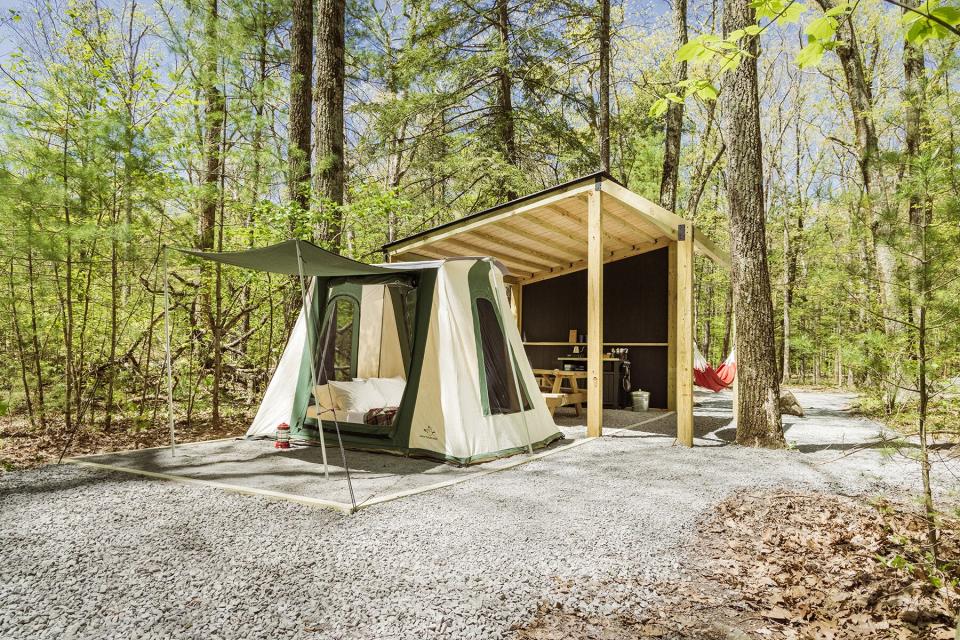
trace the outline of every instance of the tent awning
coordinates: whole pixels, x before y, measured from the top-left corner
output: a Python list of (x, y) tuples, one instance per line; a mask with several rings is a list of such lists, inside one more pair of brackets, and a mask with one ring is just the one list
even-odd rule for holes
[(176, 249), (182, 253), (221, 263), (253, 270), (290, 275), (300, 275), (301, 271), (298, 265), (297, 244), (302, 261), (302, 273), (307, 276), (332, 277), (397, 274), (397, 270), (363, 263), (327, 251), (308, 241), (294, 239), (278, 243), (270, 246), (239, 251), (213, 252), (185, 249)]

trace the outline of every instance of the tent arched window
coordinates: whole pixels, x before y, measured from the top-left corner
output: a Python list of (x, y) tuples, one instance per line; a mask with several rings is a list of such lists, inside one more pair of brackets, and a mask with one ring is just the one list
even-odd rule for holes
[[(350, 381), (356, 376), (360, 319), (360, 305), (356, 299), (346, 294), (332, 297), (328, 305), (328, 317), (321, 345), (327, 345), (327, 364), (319, 368), (326, 374), (321, 376), (326, 379), (338, 381)], [(323, 351), (322, 347), (315, 356), (321, 359)]]

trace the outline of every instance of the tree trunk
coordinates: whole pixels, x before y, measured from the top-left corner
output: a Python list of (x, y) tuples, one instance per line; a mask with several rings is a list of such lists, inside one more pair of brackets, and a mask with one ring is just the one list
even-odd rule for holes
[(791, 332), (790, 313), (793, 295), (793, 275), (790, 268), (792, 249), (790, 238), (790, 225), (789, 216), (784, 218), (783, 235), (783, 252), (786, 263), (783, 270), (783, 298), (782, 321), (780, 383), (788, 382), (790, 375), (790, 342)]
[(600, 101), (599, 124), (599, 151), (601, 170), (606, 172), (610, 171), (610, 52), (610, 0), (600, 0), (599, 47), (599, 97)]
[(63, 209), (64, 213), (66, 254), (65, 261), (65, 284), (61, 302), (63, 313), (63, 330), (65, 350), (65, 425), (68, 433), (72, 432), (72, 394), (75, 376), (74, 371), (73, 337), (74, 325), (72, 292), (73, 283), (72, 228), (70, 211), (69, 190), (68, 154), (69, 142), (69, 116), (68, 114), (63, 143), (62, 171), (63, 185)]
[[(895, 338), (900, 332), (901, 311), (898, 296), (895, 252), (891, 240), (896, 219), (896, 211), (888, 202), (873, 111), (875, 105), (871, 87), (867, 80), (857, 35), (850, 16), (839, 16), (838, 20), (836, 53), (841, 63), (854, 123), (858, 161), (863, 187), (863, 209), (866, 213), (873, 246), (874, 262), (880, 305), (884, 318), (883, 327), (888, 338)], [(893, 381), (886, 388), (886, 404), (889, 411), (896, 401), (897, 384), (901, 374), (894, 363)], [(835, 6), (833, 0), (816, 0), (825, 12)]]
[(316, 112), (316, 125), (314, 134), (315, 160), (313, 175), (313, 196), (321, 201), (319, 207), (333, 207), (327, 214), (325, 240), (329, 249), (338, 253), (342, 242), (342, 207), (344, 200), (345, 171), (344, 166), (344, 93), (345, 71), (344, 47), (345, 19), (345, 0), (319, 0), (317, 5), (316, 26), (315, 90), (313, 95)]
[[(513, 167), (519, 167), (519, 161), (516, 147), (514, 117), (512, 102), (512, 84), (510, 62), (510, 33), (509, 12), (507, 0), (497, 0), (496, 5), (497, 14), (496, 18), (498, 31), (501, 63), (497, 67), (497, 78), (498, 84), (496, 117), (497, 127), (502, 152), (506, 161)], [(514, 200), (517, 196), (516, 192), (510, 185), (509, 181), (504, 194), (507, 200)]]
[(313, 67), (313, 0), (292, 0), (291, 47), (291, 65), (288, 163), (289, 194), (292, 202), (296, 203), (301, 210), (308, 209), (310, 200), (311, 154), (311, 123)]
[[(204, 143), (205, 169), (203, 180), (199, 241), (200, 249), (209, 250), (214, 249), (218, 207), (221, 199), (223, 179), (223, 163), (222, 159), (225, 113), (226, 107), (224, 97), (218, 86), (219, 79), (218, 50), (218, 0), (207, 0), (204, 22), (205, 32), (205, 46), (202, 81), (205, 95)], [(218, 333), (219, 314), (215, 313), (214, 306), (219, 307), (219, 271), (215, 276), (215, 283), (209, 283), (209, 268), (204, 267), (201, 285), (202, 310), (211, 333), (214, 362), (214, 378), (211, 393), (212, 420), (215, 427), (219, 424), (219, 354)], [(216, 300), (211, 301), (211, 287)]]
[(20, 366), (21, 379), (24, 391), (25, 402), (31, 428), (35, 429), (37, 425), (35, 415), (34, 406), (27, 374), (28, 365), (25, 352), (17, 306), (17, 299), (15, 287), (14, 268), (14, 260), (10, 259), (9, 284), (11, 311), (11, 320), (14, 330), (14, 337), (17, 349), (17, 356)]
[(206, 13), (204, 20), (205, 36), (205, 47), (202, 74), (202, 82), (205, 98), (204, 139), (204, 158), (205, 166), (202, 189), (198, 239), (198, 248), (208, 250), (213, 249), (219, 188), (222, 163), (221, 142), (225, 108), (223, 96), (218, 86), (218, 49), (217, 44), (218, 0), (207, 0)]
[[(665, 116), (665, 133), (663, 166), (660, 189), (660, 205), (671, 211), (675, 211), (677, 202), (678, 179), (684, 105), (670, 101)], [(677, 49), (687, 44), (687, 0), (673, 0), (673, 8), (672, 15)], [(687, 78), (687, 62), (676, 62), (675, 79), (678, 84)]]
[[(917, 165), (923, 145), (927, 138), (928, 124), (924, 116), (925, 95), (927, 82), (922, 45), (914, 45), (905, 39), (903, 49), (904, 79), (903, 97), (905, 106), (905, 147), (903, 157), (903, 172), (906, 178), (907, 191), (906, 206), (914, 248), (910, 253), (917, 257), (921, 245), (924, 226), (929, 223), (932, 212), (928, 200), (918, 182), (922, 181), (922, 174)], [(919, 319), (920, 312), (919, 308), (921, 295), (920, 272), (923, 266), (919, 258), (910, 259), (910, 276), (912, 297), (915, 301), (912, 316)]]
[(34, 268), (32, 247), (28, 247), (27, 259), (28, 275), (28, 289), (30, 309), (34, 367), (37, 387), (37, 409), (41, 428), (46, 430), (45, 404), (44, 393), (44, 381), (41, 362), (41, 348), (39, 337), (34, 282)]
[[(736, 69), (728, 74), (721, 97), (725, 137), (728, 148), (727, 178), (732, 262), (732, 285), (738, 370), (737, 442), (744, 445), (778, 447), (785, 445), (780, 413), (773, 310), (765, 238), (762, 155), (756, 58), (759, 52), (757, 38), (748, 36), (742, 42), (749, 54)], [(723, 32), (729, 33), (755, 23), (750, 0), (727, 0), (724, 5)]]

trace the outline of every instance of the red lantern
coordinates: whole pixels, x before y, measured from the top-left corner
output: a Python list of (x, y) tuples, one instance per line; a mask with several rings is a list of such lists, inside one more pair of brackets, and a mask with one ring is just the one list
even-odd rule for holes
[(282, 449), (290, 449), (290, 426), (286, 423), (282, 423), (278, 425), (276, 435), (275, 448)]

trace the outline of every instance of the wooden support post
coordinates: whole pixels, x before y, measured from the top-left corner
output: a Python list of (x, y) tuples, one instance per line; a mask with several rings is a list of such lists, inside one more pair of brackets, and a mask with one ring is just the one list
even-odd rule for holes
[(602, 435), (603, 391), (603, 268), (602, 193), (599, 180), (594, 190), (588, 193), (588, 257), (587, 280), (588, 284), (587, 299), (587, 433), (588, 437), (598, 437)]
[(676, 254), (676, 284), (677, 296), (676, 319), (676, 355), (677, 439), (680, 444), (687, 446), (693, 446), (693, 319), (694, 229), (692, 225), (683, 225), (687, 228), (678, 234)]
[(668, 281), (667, 294), (667, 324), (668, 332), (667, 341), (668, 345), (667, 352), (667, 409), (673, 411), (677, 408), (677, 303), (677, 241), (670, 241), (668, 245), (668, 270), (667, 277)]

